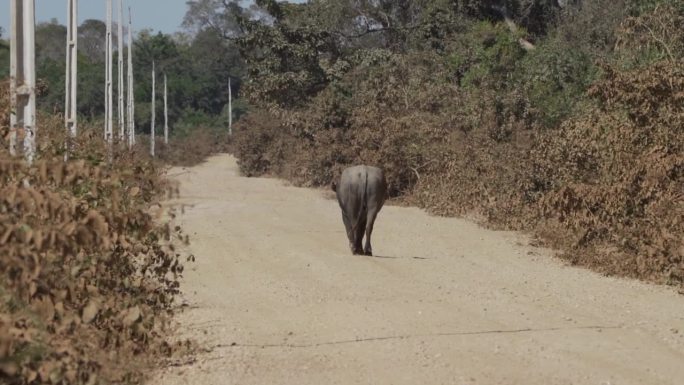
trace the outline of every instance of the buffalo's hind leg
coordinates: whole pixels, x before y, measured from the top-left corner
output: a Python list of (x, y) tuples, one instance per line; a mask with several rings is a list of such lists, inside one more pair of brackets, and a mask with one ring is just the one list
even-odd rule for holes
[(347, 215), (343, 212), (342, 216), (346, 231), (346, 232), (349, 242), (350, 251), (354, 254), (356, 254), (355, 245), (355, 234), (354, 234), (352, 229), (351, 222)]
[(366, 237), (365, 241), (364, 254), (368, 256), (372, 256), (371, 236), (373, 229), (374, 223), (377, 216), (377, 210), (368, 210), (367, 219), (367, 223), (365, 227), (365, 237)]
[(353, 254), (364, 254), (363, 251), (362, 245), (364, 232), (366, 228), (366, 215), (361, 215), (357, 222), (357, 225), (355, 229), (355, 234), (354, 247)]

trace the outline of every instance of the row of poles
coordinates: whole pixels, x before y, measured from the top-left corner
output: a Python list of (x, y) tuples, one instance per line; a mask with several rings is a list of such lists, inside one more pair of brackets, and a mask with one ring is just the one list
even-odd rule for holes
[[(118, 114), (119, 132), (118, 139), (120, 143), (127, 142), (129, 149), (135, 144), (134, 93), (132, 56), (132, 14), (129, 6), (128, 36), (127, 47), (128, 55), (126, 81), (128, 89), (126, 94), (124, 84), (123, 30), (123, 0), (118, 0), (118, 61), (117, 65), (118, 73), (118, 84), (117, 88), (118, 100)], [(105, 117), (104, 137), (110, 147), (113, 143), (114, 138), (113, 121), (113, 84), (112, 77), (113, 59), (112, 26), (112, 0), (107, 0), (106, 9), (106, 44)], [(165, 139), (168, 144), (168, 123), (165, 121)], [(153, 129), (151, 133), (151, 142), (155, 141)], [(125, 92), (127, 97), (126, 104), (124, 100)], [(154, 151), (152, 146), (151, 153), (154, 157)], [(151, 75), (155, 76), (154, 69)]]
[[(135, 144), (135, 107), (132, 53), (132, 16), (130, 6), (129, 11), (127, 51), (127, 68), (126, 81), (128, 89), (126, 94), (124, 84), (123, 30), (123, 0), (118, 0), (118, 61), (117, 65), (118, 73), (118, 84), (117, 88), (118, 100), (118, 116), (119, 130), (118, 139), (120, 143), (127, 142), (129, 149)], [(106, 48), (105, 113), (104, 137), (109, 146), (113, 145), (114, 137), (113, 112), (113, 50), (112, 27), (112, 0), (107, 0), (106, 9)], [(156, 136), (155, 125), (156, 95), (155, 91), (156, 83), (155, 67), (153, 62), (152, 77), (152, 112), (150, 142), (150, 154), (155, 157), (155, 146)], [(167, 82), (166, 75), (164, 75), (164, 107), (165, 111), (164, 138), (165, 144), (168, 144)]]
[[(36, 116), (35, 30), (35, 0), (11, 0), (10, 83), (10, 100), (11, 104), (9, 150), (11, 155), (16, 155), (18, 146), (18, 131), (21, 126), (24, 132), (23, 150), (27, 163), (32, 163), (36, 153), (35, 139), (37, 130)], [(118, 104), (119, 142), (127, 141), (129, 149), (135, 144), (135, 105), (133, 81), (132, 42), (132, 14), (129, 6), (128, 36), (127, 85), (127, 103), (124, 107), (123, 23), (123, 0), (118, 0)], [(78, 45), (77, 30), (78, 0), (67, 0), (66, 76), (65, 87), (65, 125), (70, 141), (76, 137), (78, 132), (77, 109), (77, 78), (78, 72), (77, 61)], [(107, 0), (106, 39), (105, 121), (104, 136), (111, 150), (114, 138), (113, 127), (112, 65), (113, 52), (112, 41), (112, 0)], [(152, 77), (152, 110), (150, 145), (150, 155), (155, 156), (155, 107), (156, 103), (155, 84), (156, 80), (155, 67), (153, 62)], [(168, 145), (167, 78), (164, 74), (164, 142)], [(65, 160), (71, 147), (67, 143)]]

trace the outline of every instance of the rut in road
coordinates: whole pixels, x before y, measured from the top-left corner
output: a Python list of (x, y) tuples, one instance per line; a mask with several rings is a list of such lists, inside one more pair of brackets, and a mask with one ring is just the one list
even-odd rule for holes
[(463, 219), (430, 217), (418, 209), (385, 206), (378, 217), (374, 233), (374, 251), (379, 257), (351, 256), (337, 203), (326, 191), (289, 187), (277, 179), (239, 177), (235, 158), (221, 154), (194, 168), (170, 170), (181, 183), (180, 203), (188, 205), (178, 221), (191, 236), (190, 250), (198, 259), (187, 267), (183, 289), (188, 308), (178, 316), (179, 337), (197, 339), (207, 351), (154, 374), (153, 384), (671, 384), (681, 384), (684, 376), (684, 299), (669, 288), (602, 276), (588, 271), (565, 266), (547, 250), (530, 247), (519, 233), (489, 231)]

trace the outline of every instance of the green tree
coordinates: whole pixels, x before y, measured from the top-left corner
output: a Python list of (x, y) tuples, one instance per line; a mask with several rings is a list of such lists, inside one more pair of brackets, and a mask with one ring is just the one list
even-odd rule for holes
[[(287, 22), (284, 16), (286, 5), (257, 1), (258, 5), (265, 7), (274, 18), (274, 23), (266, 23), (261, 20), (239, 19), (246, 34), (236, 41), (246, 62), (252, 82), (247, 87), (248, 95), (251, 101), (282, 106), (294, 106), (301, 105), (313, 94), (323, 89), (328, 83), (327, 76), (321, 62), (321, 54), (336, 51), (335, 42), (329, 32), (316, 23), (309, 26), (298, 26)], [(290, 7), (291, 13), (294, 7)]]
[(251, 12), (240, 5), (241, 0), (193, 0), (187, 2), (188, 9), (183, 20), (183, 26), (196, 34), (206, 30), (211, 30), (225, 38), (232, 38), (236, 37), (240, 34), (239, 17), (250, 17), (254, 15)]
[(233, 94), (239, 96), (238, 91), (241, 85), (241, 79), (246, 74), (237, 47), (230, 41), (225, 40), (211, 30), (204, 30), (195, 35), (191, 45), (185, 48), (182, 55), (186, 64), (190, 69), (183, 78), (192, 84), (186, 88), (193, 90), (192, 97), (188, 102), (187, 106), (214, 115), (219, 115), (228, 101), (228, 85), (230, 77), (233, 88)]
[[(159, 77), (166, 73), (168, 77), (169, 109), (169, 117), (172, 129), (179, 124), (184, 124), (183, 120), (188, 120), (186, 126), (204, 120), (207, 126), (217, 124), (215, 118), (221, 115), (228, 102), (228, 86), (230, 77), (234, 96), (239, 95), (239, 90), (245, 71), (238, 50), (231, 41), (225, 39), (213, 29), (206, 27), (188, 38), (176, 39), (172, 36), (160, 33), (152, 34), (148, 31), (141, 31), (134, 44), (133, 56), (136, 80), (136, 106), (141, 109), (136, 115), (138, 127), (149, 129), (149, 114), (151, 94), (151, 67), (154, 59)], [(161, 117), (161, 103), (157, 103), (159, 110), (157, 115)], [(161, 95), (161, 87), (156, 94)]]
[(105, 80), (105, 75), (104, 60), (101, 62), (94, 62), (85, 54), (78, 53), (78, 92), (77, 107), (79, 115), (92, 119), (99, 118), (104, 115), (104, 106), (105, 90), (104, 86)]
[(443, 49), (451, 34), (461, 30), (463, 23), (454, 12), (450, 2), (442, 0), (397, 1), (366, 1), (344, 0), (334, 2), (321, 0), (313, 0), (305, 4), (282, 3), (269, 0), (260, 0), (255, 3), (270, 17), (258, 18), (238, 18), (244, 34), (237, 41), (249, 70), (250, 82), (247, 88), (247, 94), (252, 102), (289, 108), (303, 106), (314, 96), (329, 85), (342, 77), (356, 65), (380, 58), (392, 53), (404, 53), (412, 49), (421, 50), (424, 46)]
[(78, 27), (78, 46), (79, 52), (83, 54), (90, 62), (100, 62), (104, 63), (105, 59), (106, 24), (102, 20), (87, 19)]
[[(155, 63), (156, 71), (158, 78), (156, 84), (160, 85), (160, 79), (163, 73), (169, 73), (172, 79), (176, 76), (183, 76), (179, 65), (180, 58), (179, 48), (170, 36), (162, 33), (152, 34), (150, 30), (143, 30), (137, 36), (133, 45), (133, 62), (135, 82), (136, 116), (136, 127), (143, 131), (150, 131), (151, 117), (150, 113), (152, 93), (151, 86), (152, 82), (151, 75), (153, 62)], [(162, 103), (157, 103), (157, 116), (163, 116)], [(170, 86), (170, 91), (172, 95), (176, 83), (172, 80)], [(171, 108), (170, 118), (174, 117), (175, 109)], [(162, 96), (160, 87), (156, 93)]]
[(65, 25), (60, 25), (56, 19), (52, 19), (49, 23), (39, 23), (36, 27), (35, 31), (36, 51), (36, 61), (38, 65), (45, 60), (64, 61), (66, 53), (66, 37), (67, 31)]
[(39, 96), (37, 100), (39, 107), (49, 111), (59, 112), (63, 111), (65, 90), (63, 85), (65, 80), (65, 61), (66, 27), (58, 23), (56, 19), (52, 19), (49, 23), (41, 23), (36, 26), (35, 36), (36, 42), (36, 66), (37, 76), (46, 86), (43, 91)]

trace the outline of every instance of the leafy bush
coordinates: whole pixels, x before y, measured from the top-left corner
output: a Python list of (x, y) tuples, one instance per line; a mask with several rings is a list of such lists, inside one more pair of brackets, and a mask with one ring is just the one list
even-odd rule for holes
[[(213, 116), (202, 111), (190, 109), (185, 109), (182, 113), (178, 121), (173, 128), (173, 135), (181, 138), (185, 138), (193, 134), (195, 129), (198, 127), (212, 127), (217, 128), (223, 126), (221, 117)], [(227, 126), (227, 119), (226, 121), (225, 120)]]
[(532, 116), (526, 118), (545, 128), (555, 128), (573, 113), (575, 106), (583, 100), (584, 94), (591, 83), (595, 78), (597, 72), (588, 53), (571, 47), (556, 38), (551, 38), (541, 44), (518, 63), (516, 76), (518, 85), (523, 91)]
[(235, 153), (238, 158), (238, 164), (242, 172), (248, 176), (258, 176), (275, 172), (274, 167), (288, 163), (282, 158), (287, 154), (303, 153), (302, 149), (279, 123), (275, 117), (264, 111), (251, 113), (239, 122), (235, 138), (234, 149)]
[[(208, 157), (215, 154), (232, 152), (232, 139), (227, 133), (220, 130), (206, 128), (201, 126), (194, 128), (191, 135), (185, 136), (170, 136), (168, 146), (158, 139), (156, 154), (157, 158), (166, 165), (183, 166), (187, 167), (196, 165), (202, 162)], [(140, 144), (143, 148), (150, 139), (142, 136)]]

